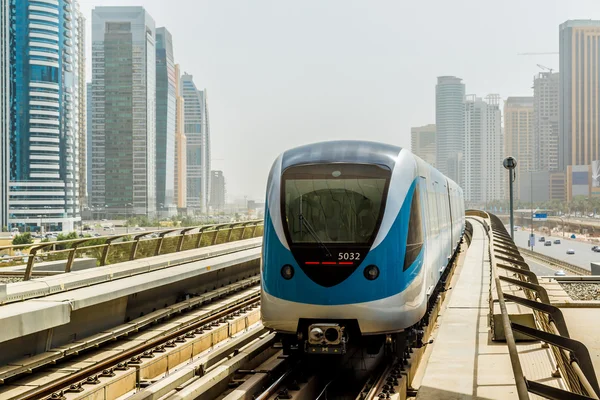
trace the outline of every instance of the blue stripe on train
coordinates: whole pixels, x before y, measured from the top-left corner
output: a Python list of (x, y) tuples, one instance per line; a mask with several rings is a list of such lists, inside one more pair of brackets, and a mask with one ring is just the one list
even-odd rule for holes
[[(310, 280), (298, 265), (290, 251), (283, 246), (276, 233), (266, 205), (265, 225), (263, 249), (263, 289), (272, 296), (294, 302), (322, 305), (338, 305), (367, 302), (386, 298), (404, 291), (422, 270), (425, 248), (425, 244), (415, 261), (407, 270), (403, 271), (411, 203), (417, 180), (415, 180), (411, 186), (400, 210), (385, 239), (374, 249), (369, 252), (357, 270), (344, 281), (337, 285), (327, 288), (319, 285)], [(363, 274), (364, 267), (373, 264), (378, 265), (381, 275), (374, 281), (367, 280)], [(295, 274), (291, 280), (285, 280), (281, 277), (280, 270), (285, 263), (294, 266)], [(322, 268), (335, 268), (335, 266), (327, 267)]]

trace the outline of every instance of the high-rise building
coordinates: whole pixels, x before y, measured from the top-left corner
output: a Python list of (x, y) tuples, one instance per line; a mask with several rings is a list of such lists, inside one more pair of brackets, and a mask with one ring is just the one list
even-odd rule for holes
[(516, 191), (515, 196), (516, 200), (521, 198), (519, 182), (524, 173), (536, 170), (534, 165), (535, 155), (537, 151), (534, 139), (534, 101), (533, 97), (508, 97), (504, 105), (504, 156), (512, 156), (517, 160), (518, 166), (515, 170), (517, 184), (515, 185)]
[(0, 185), (0, 224), (23, 230), (49, 229), (54, 230), (72, 230), (80, 219), (79, 201), (80, 123), (81, 107), (85, 106), (85, 99), (80, 99), (81, 91), (83, 54), (82, 19), (77, 1), (65, 0), (44, 1), (24, 0), (14, 1), (0, 0), (0, 90)]
[(534, 158), (535, 162), (534, 166), (535, 170), (553, 172), (558, 171), (559, 153), (559, 73), (546, 72), (542, 72), (534, 77), (534, 133), (535, 131), (534, 148), (537, 150)]
[(175, 188), (174, 181), (175, 177), (176, 105), (176, 82), (172, 38), (170, 32), (164, 27), (156, 28), (156, 169), (156, 199), (158, 210), (163, 214), (169, 214), (169, 210), (175, 211), (176, 206), (174, 200)]
[(588, 20), (568, 20), (559, 26), (560, 80), (560, 87), (559, 96), (560, 100), (559, 157), (558, 168), (565, 172), (568, 165), (590, 165), (592, 161), (600, 159), (600, 124), (599, 89), (600, 83), (597, 72), (600, 66), (598, 59), (598, 49), (600, 45), (600, 21)]
[(211, 173), (211, 185), (210, 206), (213, 212), (221, 212), (224, 210), (226, 199), (225, 179), (222, 171), (218, 170), (212, 170)]
[(436, 155), (436, 124), (430, 124), (424, 126), (411, 128), (411, 151), (425, 161), (435, 167)]
[(500, 100), (499, 95), (489, 95), (483, 100), (470, 94), (465, 100), (464, 107), (465, 134), (464, 139), (464, 161), (463, 178), (466, 201), (473, 205), (483, 205), (490, 201), (503, 199), (504, 191), (503, 158), (503, 141), (501, 125)]
[(462, 82), (462, 79), (452, 76), (442, 76), (437, 78), (436, 95), (436, 168), (459, 184), (461, 184), (460, 180), (462, 167), (464, 126), (464, 106), (465, 86)]
[(181, 77), (179, 64), (175, 64), (175, 71), (176, 114), (175, 135), (175, 171), (174, 182), (175, 190), (174, 197), (178, 210), (183, 211), (187, 206), (187, 149), (187, 140), (184, 131), (184, 100), (181, 91)]
[(87, 145), (86, 152), (86, 178), (87, 186), (86, 188), (87, 194), (88, 201), (91, 195), (92, 175), (92, 109), (93, 111), (92, 102), (92, 83), (88, 82), (86, 85), (86, 141)]
[(92, 12), (92, 166), (92, 183), (91, 204), (97, 208), (104, 209), (111, 215), (153, 215), (156, 211), (156, 76), (155, 22), (143, 7), (96, 7)]
[(80, 211), (87, 206), (87, 187), (88, 183), (87, 178), (87, 94), (86, 74), (85, 39), (85, 30), (86, 20), (82, 13), (77, 12), (77, 35), (79, 39), (77, 47), (77, 53), (79, 58), (78, 73), (78, 97), (79, 101), (78, 114), (78, 162), (78, 167), (79, 194)]
[(181, 78), (182, 90), (182, 95), (184, 99), (184, 131), (187, 141), (187, 208), (197, 213), (203, 213), (208, 210), (210, 171), (210, 135), (206, 94), (206, 90), (198, 90), (193, 81), (193, 76), (185, 73)]
[(11, 94), (14, 90), (12, 87), (14, 80), (11, 75), (11, 60), (13, 56), (13, 52), (11, 48), (11, 13), (10, 9), (11, 1), (7, 0), (0, 0), (0, 230), (8, 226), (8, 192), (10, 176), (10, 141), (9, 139), (11, 127)]

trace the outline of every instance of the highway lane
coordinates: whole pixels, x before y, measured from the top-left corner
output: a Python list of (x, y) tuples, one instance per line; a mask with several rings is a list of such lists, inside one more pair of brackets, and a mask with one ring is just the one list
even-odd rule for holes
[(525, 258), (525, 260), (529, 266), (530, 270), (535, 274), (538, 276), (554, 276), (556, 270), (550, 268), (544, 265), (538, 261), (533, 259), (527, 258)]
[[(536, 242), (533, 250), (557, 259), (562, 260), (581, 267), (590, 270), (590, 262), (600, 262), (600, 253), (594, 253), (591, 249), (594, 244), (572, 240), (562, 237), (562, 235), (550, 236), (545, 235), (546, 240), (551, 240), (553, 243), (555, 239), (560, 239), (562, 244), (552, 244), (552, 246), (544, 246), (543, 243), (538, 241), (540, 234), (536, 232)], [(515, 232), (515, 242), (518, 247), (528, 247), (528, 243), (530, 232), (528, 231), (520, 230)], [(571, 249), (575, 250), (575, 254), (571, 255), (566, 254), (567, 249)]]

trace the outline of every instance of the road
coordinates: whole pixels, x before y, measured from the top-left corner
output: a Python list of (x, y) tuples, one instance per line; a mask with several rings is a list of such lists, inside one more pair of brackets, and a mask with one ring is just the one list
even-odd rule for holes
[[(600, 253), (596, 253), (591, 250), (593, 244), (571, 240), (562, 237), (562, 235), (558, 236), (549, 236), (545, 235), (546, 240), (551, 240), (552, 242), (556, 239), (560, 239), (562, 243), (557, 245), (553, 243), (551, 246), (545, 246), (538, 240), (540, 236), (539, 233), (536, 233), (536, 242), (533, 250), (557, 259), (562, 260), (581, 267), (590, 270), (590, 262), (600, 262)], [(529, 231), (520, 231), (515, 231), (515, 242), (518, 247), (527, 247), (530, 233)], [(571, 249), (575, 250), (575, 254), (571, 255), (566, 254), (567, 249)]]
[[(542, 264), (538, 261), (528, 258), (525, 259), (531, 271), (538, 276), (554, 276), (556, 270), (550, 268)], [(567, 275), (569, 275), (568, 272)]]

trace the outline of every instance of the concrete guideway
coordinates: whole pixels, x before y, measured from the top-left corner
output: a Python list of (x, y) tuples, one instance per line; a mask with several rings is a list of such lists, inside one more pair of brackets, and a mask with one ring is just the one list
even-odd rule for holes
[[(432, 344), (426, 353), (427, 362), (424, 367), (422, 379), (415, 385), (418, 390), (417, 398), (422, 400), (467, 398), (472, 399), (507, 399), (518, 398), (507, 345), (502, 342), (493, 342), (489, 325), (491, 316), (489, 304), (491, 268), (488, 250), (489, 242), (482, 225), (471, 218), (473, 228), (473, 239), (467, 251), (464, 263), (454, 276), (449, 300), (438, 321), (439, 327)], [(538, 380), (560, 387), (560, 379), (551, 377), (551, 373), (554, 369), (549, 351), (536, 342), (518, 344), (519, 357), (524, 367), (526, 376), (531, 380)]]
[[(164, 320), (159, 324), (143, 331), (120, 337), (118, 341), (108, 343), (98, 350), (84, 353), (26, 378), (0, 386), (0, 399), (16, 399), (51, 398), (61, 398), (61, 393), (67, 399), (115, 399), (122, 395), (133, 394), (141, 387), (147, 387), (150, 382), (157, 379), (178, 377), (182, 372), (193, 377), (203, 374), (236, 348), (251, 342), (255, 338), (265, 334), (261, 324), (257, 300), (258, 288), (252, 288), (191, 310), (182, 315)], [(198, 366), (190, 371), (188, 362), (195, 360)], [(57, 379), (64, 381), (54, 383), (54, 389), (47, 389)], [(65, 392), (68, 387), (73, 389)]]
[[(68, 324), (71, 320), (71, 314), (80, 309), (103, 304), (117, 299), (182, 281), (210, 272), (227, 268), (231, 266), (253, 261), (258, 262), (260, 255), (260, 247), (229, 254), (210, 259), (183, 264), (168, 268), (164, 268), (138, 275), (125, 279), (102, 283), (87, 287), (47, 296), (39, 299), (32, 299), (24, 303), (18, 303), (10, 304), (0, 307), (0, 326), (4, 327), (0, 332), (0, 343), (62, 325)], [(146, 260), (142, 260), (143, 264), (147, 264)]]
[(21, 287), (21, 293), (29, 291), (32, 285), (55, 286), (62, 290), (57, 293), (29, 299), (0, 306), (0, 381), (31, 370), (130, 333), (169, 315), (258, 283), (259, 279), (260, 238), (256, 238), (109, 266), (64, 274), (6, 286), (17, 296), (20, 291), (10, 286)]

